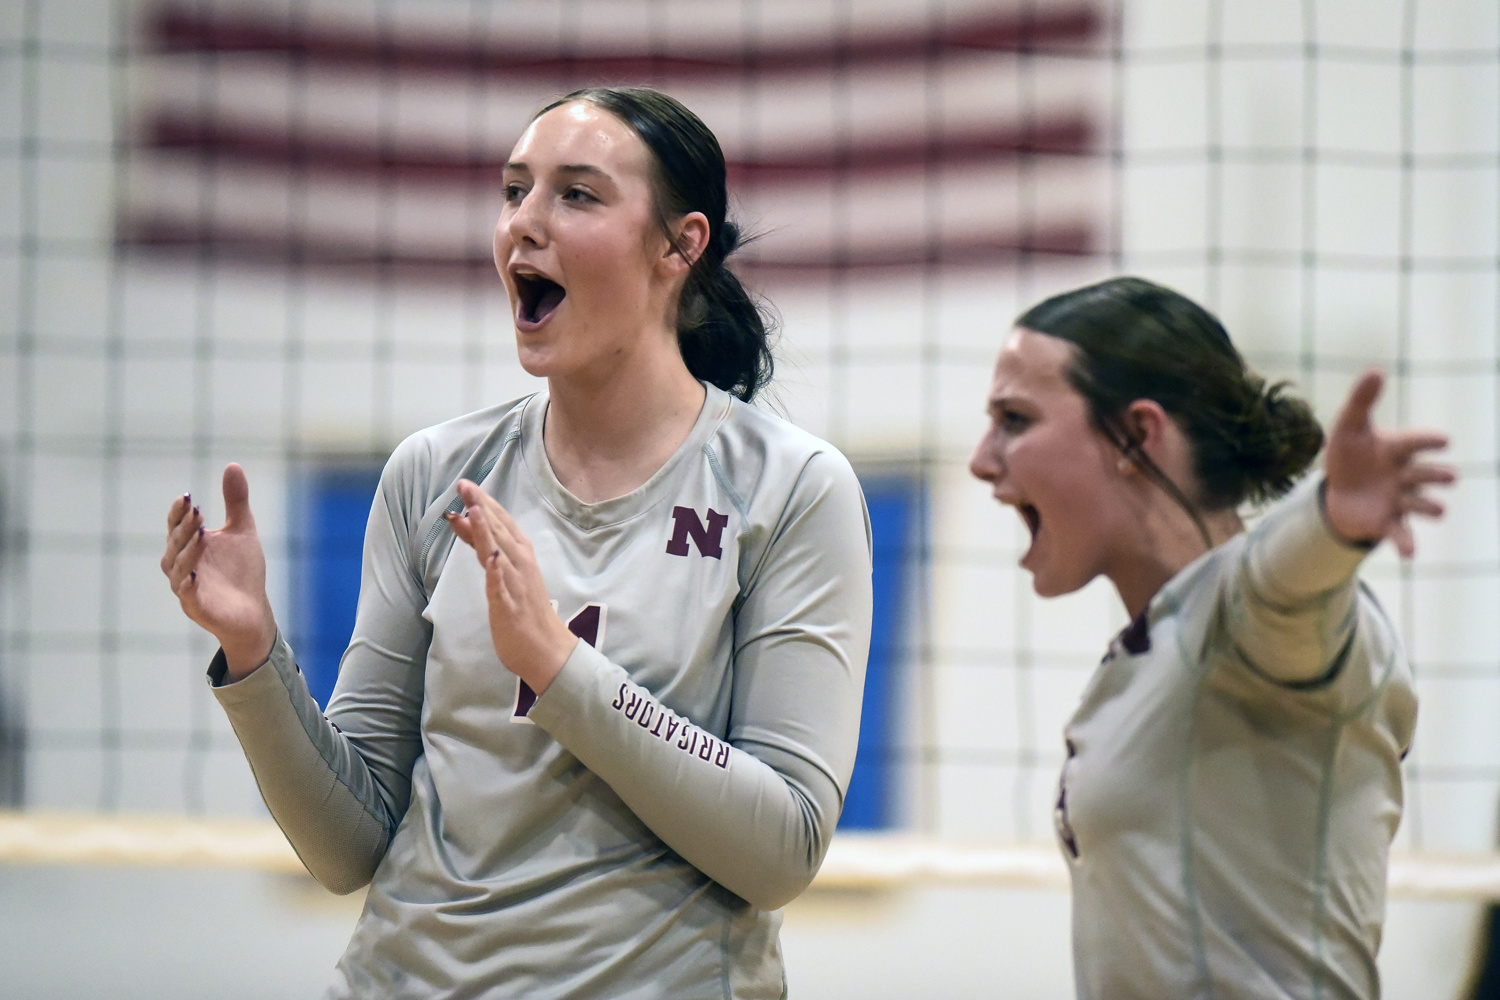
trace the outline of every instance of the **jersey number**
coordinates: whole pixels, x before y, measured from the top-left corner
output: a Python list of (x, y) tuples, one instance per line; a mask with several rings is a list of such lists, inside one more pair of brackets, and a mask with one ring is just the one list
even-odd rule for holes
[[(607, 615), (607, 606), (599, 603), (588, 603), (568, 620), (567, 625), (570, 631), (582, 641), (597, 649), (602, 643)], [(533, 689), (524, 681), (518, 681), (517, 694), (511, 719), (514, 723), (533, 724), (528, 715), (537, 697)], [(553, 606), (556, 611), (555, 600)]]

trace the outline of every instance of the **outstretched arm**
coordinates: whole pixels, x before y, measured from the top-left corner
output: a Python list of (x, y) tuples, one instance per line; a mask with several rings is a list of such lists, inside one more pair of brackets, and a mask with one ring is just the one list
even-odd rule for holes
[(1229, 590), (1229, 625), (1236, 646), (1259, 672), (1284, 683), (1305, 684), (1331, 676), (1354, 628), (1355, 572), (1369, 550), (1388, 537), (1405, 558), (1415, 553), (1408, 516), (1440, 517), (1444, 509), (1428, 492), (1431, 486), (1451, 484), (1455, 478), (1452, 468), (1424, 460), (1425, 453), (1446, 447), (1446, 435), (1428, 430), (1384, 430), (1374, 425), (1371, 414), (1384, 382), (1380, 371), (1371, 369), (1358, 378), (1329, 432), (1324, 473), (1314, 489), (1302, 488), (1270, 512), (1250, 533), (1239, 574)]

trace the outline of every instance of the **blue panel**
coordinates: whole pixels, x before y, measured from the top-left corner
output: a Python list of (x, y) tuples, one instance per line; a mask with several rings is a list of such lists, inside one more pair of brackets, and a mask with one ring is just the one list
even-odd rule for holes
[(840, 821), (839, 829), (877, 829), (892, 825), (892, 800), (898, 744), (893, 705), (900, 662), (905, 598), (909, 592), (912, 540), (920, 503), (920, 485), (912, 478), (889, 476), (862, 480), (871, 522), (873, 549), (873, 618), (870, 653), (867, 666), (858, 753)]
[(325, 708), (334, 686), (341, 657), (351, 637), (355, 619), (361, 572), (363, 537), (371, 503), (378, 486), (378, 467), (340, 467), (316, 471), (303, 481), (300, 493), (303, 533), (298, 569), (299, 593), (297, 621), (293, 640), (299, 663), (314, 697)]

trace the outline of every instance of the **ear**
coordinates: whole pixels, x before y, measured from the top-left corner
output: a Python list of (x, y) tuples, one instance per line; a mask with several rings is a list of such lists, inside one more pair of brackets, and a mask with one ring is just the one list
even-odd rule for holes
[[(1181, 444), (1181, 431), (1159, 403), (1150, 399), (1139, 399), (1128, 405), (1122, 416), (1123, 427), (1131, 442), (1161, 468), (1166, 469), (1173, 465)], [(1122, 467), (1122, 471), (1140, 471), (1131, 463)]]
[(703, 253), (710, 238), (710, 227), (706, 216), (700, 212), (691, 212), (676, 220), (671, 226), (676, 245), (669, 241), (661, 262), (671, 273), (686, 272)]

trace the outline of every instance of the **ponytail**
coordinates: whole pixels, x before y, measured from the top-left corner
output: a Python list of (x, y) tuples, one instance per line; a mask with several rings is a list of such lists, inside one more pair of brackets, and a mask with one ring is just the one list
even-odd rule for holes
[(684, 287), (677, 314), (678, 343), (684, 362), (693, 375), (749, 402), (771, 380), (774, 366), (765, 316), (724, 260), (738, 247), (740, 237), (737, 225), (726, 221), (694, 264)]

